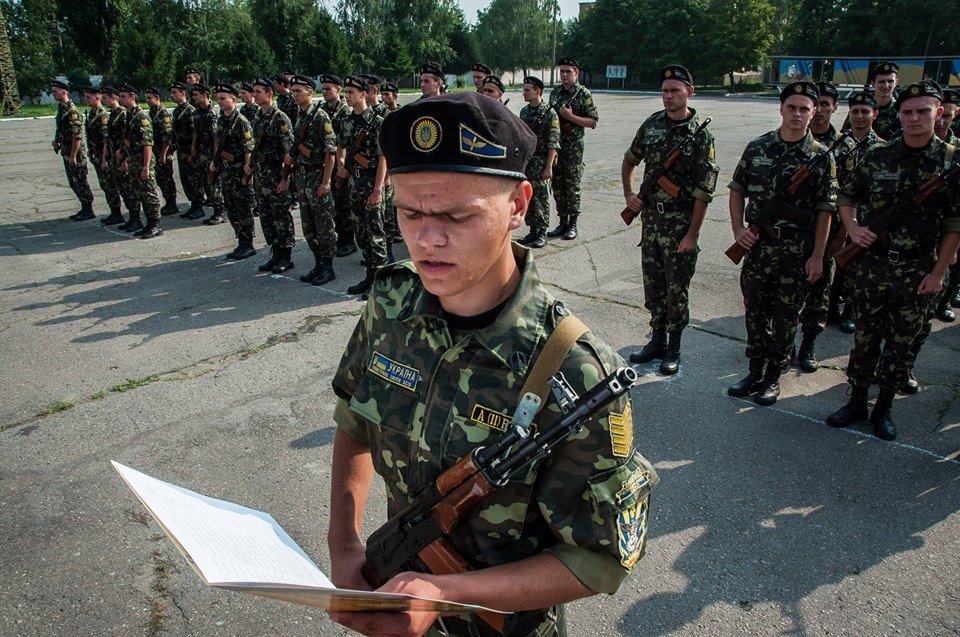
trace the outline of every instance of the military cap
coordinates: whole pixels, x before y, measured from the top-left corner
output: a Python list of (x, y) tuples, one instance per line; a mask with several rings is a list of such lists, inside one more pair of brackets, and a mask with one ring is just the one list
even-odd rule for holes
[(419, 100), (397, 111), (384, 120), (381, 132), (381, 145), (391, 173), (430, 172), (455, 172), (493, 175), (520, 180), (526, 179), (524, 169), (536, 146), (536, 137), (523, 122), (498, 100), (494, 100), (474, 92), (457, 92)]
[(282, 85), (288, 85), (290, 76), (287, 76), (281, 73), (276, 75), (272, 78), (275, 86), (279, 84)]
[(859, 105), (863, 105), (868, 106), (875, 110), (877, 109), (877, 105), (875, 97), (872, 93), (862, 91), (852, 94), (848, 99), (848, 106), (851, 107)]
[(239, 97), (239, 91), (234, 85), (227, 83), (221, 83), (216, 86), (215, 91), (217, 93), (226, 93), (234, 96), (235, 97)]
[(817, 90), (822, 98), (824, 96), (832, 98), (835, 103), (839, 101), (839, 92), (837, 87), (833, 83), (822, 81), (816, 83)]
[(543, 90), (545, 86), (542, 80), (534, 76), (528, 76), (523, 79), (523, 84), (531, 84), (535, 86), (541, 90)]
[(101, 88), (96, 87), (92, 86), (85, 86), (82, 90), (83, 93), (94, 94), (101, 94), (102, 92)]
[(176, 89), (184, 91), (189, 91), (190, 89), (186, 83), (178, 81), (174, 81), (170, 86), (170, 90)]
[(209, 95), (211, 92), (210, 87), (202, 83), (197, 83), (191, 86), (191, 92), (196, 92), (203, 93)]
[(343, 86), (348, 87), (352, 87), (366, 92), (369, 87), (367, 80), (360, 76), (347, 76), (344, 81)]
[(693, 86), (693, 81), (692, 76), (687, 68), (681, 65), (667, 65), (660, 71), (660, 84), (667, 80), (677, 80), (688, 86)]
[(194, 74), (199, 76), (203, 76), (202, 75), (199, 70), (194, 67), (189, 67), (184, 71), (184, 75), (189, 75)]
[(125, 84), (120, 84), (116, 87), (119, 94), (124, 92), (132, 94), (136, 96), (139, 94), (138, 90), (134, 87), (129, 84), (123, 83)]
[(486, 75), (492, 75), (492, 69), (486, 65), (481, 63), (477, 63), (473, 65), (472, 70), (474, 72), (480, 72)]
[(365, 79), (370, 86), (379, 86), (381, 82), (381, 78), (374, 74), (361, 74), (357, 76), (364, 79)]
[(501, 80), (496, 76), (492, 75), (488, 75), (483, 78), (481, 85), (492, 84), (498, 88), (502, 92), (506, 91)]
[(251, 83), (243, 81), (245, 82), (240, 82), (238, 86), (239, 90), (246, 91), (252, 93), (253, 91), (253, 87)]
[(264, 76), (260, 76), (255, 79), (253, 83), (254, 87), (259, 85), (272, 91), (276, 91), (276, 86), (273, 80)]
[(145, 95), (154, 95), (159, 98), (161, 96), (160, 89), (156, 87), (149, 87), (144, 90)]
[(912, 98), (917, 97), (932, 97), (942, 102), (943, 98), (943, 94), (942, 89), (939, 84), (930, 80), (925, 80), (921, 82), (911, 84), (901, 90), (896, 99), (896, 109), (899, 111), (903, 103)]
[(437, 62), (426, 61), (420, 68), (420, 75), (427, 74), (434, 75), (442, 80), (446, 78), (441, 66)]
[(333, 84), (339, 86), (343, 86), (343, 82), (340, 77), (332, 74), (325, 74), (320, 77), (321, 84)]
[(947, 88), (942, 88), (942, 104), (960, 104), (960, 93), (957, 89)]
[(868, 81), (873, 81), (877, 75), (882, 74), (897, 73), (899, 70), (899, 66), (896, 62), (888, 61), (879, 64), (872, 69), (871, 70), (868, 76)]
[(390, 92), (395, 94), (399, 94), (399, 89), (397, 85), (388, 81), (382, 88), (383, 92)]
[(280, 75), (291, 77), (295, 75), (296, 74), (292, 71), (287, 70), (285, 71), (281, 71)]
[(100, 92), (105, 95), (110, 95), (117, 96), (118, 94), (117, 90), (113, 87), (108, 85), (101, 86)]
[(563, 57), (558, 60), (557, 66), (571, 66), (579, 70), (580, 68), (579, 62), (575, 58), (569, 57)]
[(813, 82), (807, 81), (799, 81), (788, 84), (781, 92), (779, 99), (782, 104), (792, 95), (800, 95), (813, 100), (815, 107), (819, 98), (819, 93), (817, 87)]
[(301, 75), (294, 75), (290, 81), (290, 85), (293, 86), (298, 85), (308, 87), (312, 91), (316, 90), (316, 82), (311, 78), (307, 76)]
[(52, 88), (53, 87), (65, 90), (69, 90), (69, 83), (57, 79), (53, 79), (50, 84)]

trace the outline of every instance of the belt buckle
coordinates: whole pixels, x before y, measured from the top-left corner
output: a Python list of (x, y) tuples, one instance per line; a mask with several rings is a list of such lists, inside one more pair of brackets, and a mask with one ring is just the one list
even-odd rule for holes
[(659, 214), (663, 214), (664, 212), (664, 204), (661, 202), (656, 202), (656, 209)]
[(777, 239), (781, 239), (781, 227), (779, 226), (773, 226), (774, 235), (775, 235)]
[(361, 175), (360, 170), (360, 169), (355, 167), (354, 170), (354, 177), (357, 179), (359, 179)]
[(900, 260), (900, 255), (899, 251), (895, 250), (888, 250), (887, 255), (887, 260), (892, 263), (898, 263)]

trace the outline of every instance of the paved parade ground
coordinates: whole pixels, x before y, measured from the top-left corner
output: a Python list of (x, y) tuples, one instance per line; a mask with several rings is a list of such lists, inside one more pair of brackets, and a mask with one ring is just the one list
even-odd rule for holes
[[(0, 635), (302, 636), (348, 634), (316, 610), (205, 587), (110, 466), (111, 459), (195, 491), (269, 512), (324, 570), (330, 571), (326, 539), (334, 396), (329, 383), (363, 304), (343, 291), (363, 277), (359, 253), (335, 262), (337, 280), (324, 289), (299, 283), (313, 259), (300, 239), (294, 252), (295, 269), (280, 276), (256, 271), (269, 253), (236, 263), (223, 258), (235, 245), (231, 227), (163, 217), (164, 237), (144, 243), (98, 223), (65, 220), (79, 208), (50, 145), (54, 123), (49, 119), (0, 122), (0, 602)], [(960, 635), (960, 370), (960, 324), (936, 323), (917, 365), (921, 393), (896, 399), (892, 412), (900, 435), (892, 444), (874, 438), (868, 425), (842, 430), (827, 428), (822, 419), (846, 401), (844, 366), (853, 338), (830, 326), (817, 342), (823, 369), (813, 374), (787, 371), (780, 400), (771, 409), (727, 397), (725, 388), (745, 374), (743, 310), (736, 267), (722, 253), (731, 243), (726, 186), (745, 143), (779, 124), (777, 101), (696, 96), (690, 104), (712, 121), (721, 172), (716, 201), (707, 209), (680, 374), (662, 378), (651, 363), (634, 395), (635, 442), (662, 477), (652, 499), (648, 553), (616, 596), (596, 597), (570, 605), (570, 635)], [(621, 220), (620, 160), (642, 119), (661, 107), (658, 95), (597, 94), (600, 125), (587, 133), (580, 238), (537, 250), (537, 266), (552, 292), (625, 357), (647, 339), (649, 316), (643, 308), (638, 223), (628, 229)], [(384, 489), (375, 482), (365, 531), (384, 521)], [(97, 214), (108, 212), (91, 170)], [(514, 91), (508, 108), (518, 113), (523, 99)]]

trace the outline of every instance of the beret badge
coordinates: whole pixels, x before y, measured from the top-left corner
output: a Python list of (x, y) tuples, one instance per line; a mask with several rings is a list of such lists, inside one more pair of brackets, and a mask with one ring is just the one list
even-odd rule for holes
[(429, 152), (435, 148), (441, 141), (442, 133), (439, 123), (434, 119), (430, 117), (421, 117), (413, 123), (410, 133), (412, 145), (417, 150), (421, 152)]

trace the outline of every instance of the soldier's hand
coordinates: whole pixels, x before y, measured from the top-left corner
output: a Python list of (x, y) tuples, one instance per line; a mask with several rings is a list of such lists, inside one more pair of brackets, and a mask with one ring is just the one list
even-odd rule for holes
[(141, 171), (140, 176), (140, 180), (145, 182), (149, 180), (149, 168), (146, 166), (144, 166)]
[(807, 261), (805, 265), (805, 272), (807, 276), (807, 281), (809, 284), (813, 284), (821, 278), (823, 274), (823, 260), (822, 256), (819, 257), (815, 256), (811, 256)]
[(331, 192), (331, 187), (329, 183), (325, 184), (321, 183), (318, 187), (316, 193), (319, 198), (323, 198), (324, 197)]
[(346, 167), (341, 166), (337, 169), (337, 176), (342, 179), (346, 179), (350, 176), (345, 168)]
[(544, 169), (541, 175), (541, 179), (545, 181), (553, 179), (553, 173), (552, 166), (548, 166), (544, 168)]
[(368, 198), (367, 203), (372, 206), (379, 205), (382, 201), (383, 197), (381, 189), (375, 189)]
[(52, 146), (56, 153), (59, 153), (62, 147), (60, 143), (58, 141), (54, 141), (53, 143), (52, 141)]
[(679, 243), (677, 252), (681, 254), (688, 254), (696, 251), (698, 242), (698, 236), (692, 236), (686, 233)]
[(289, 189), (289, 179), (282, 179), (278, 184), (276, 190), (276, 194), (282, 194), (286, 193)]
[(631, 192), (632, 193), (625, 193), (625, 198), (626, 206), (632, 211), (636, 213), (640, 213), (643, 208), (643, 201), (636, 194)]
[(289, 155), (285, 155), (283, 161), (283, 165), (290, 167), (294, 166), (294, 159), (288, 154)]
[(106, 170), (108, 167), (108, 162), (104, 159), (103, 158), (100, 162), (100, 166), (101, 170)]
[(877, 235), (867, 228), (858, 226), (852, 230), (848, 232), (851, 242), (864, 248), (870, 247), (877, 240)]
[(734, 229), (734, 239), (741, 247), (750, 250), (757, 240), (757, 236), (747, 228), (742, 226)]
[(933, 295), (937, 294), (942, 290), (943, 284), (943, 276), (938, 277), (931, 273), (923, 278), (917, 289), (917, 295)]
[[(418, 637), (426, 633), (439, 615), (435, 612), (411, 611), (412, 612), (330, 613), (331, 619), (365, 635), (378, 636)], [(398, 575), (386, 583), (378, 592), (396, 593), (443, 600), (443, 592), (434, 575), (405, 572)]]
[(77, 167), (78, 164), (77, 159), (75, 156), (71, 156), (68, 160), (68, 165), (73, 168)]
[(215, 171), (216, 169), (215, 162), (211, 161), (208, 166), (208, 170), (211, 171)]
[(128, 170), (127, 160), (126, 162), (125, 158), (120, 164), (119, 166), (119, 170), (121, 174), (127, 174)]
[(194, 153), (192, 153), (188, 156), (187, 160), (188, 164), (192, 166), (195, 162), (198, 156)]
[(243, 172), (248, 176), (252, 175), (254, 171), (252, 166), (246, 163), (243, 167)]
[(567, 105), (558, 110), (558, 114), (565, 119), (572, 121), (571, 117), (574, 115), (571, 106)]

